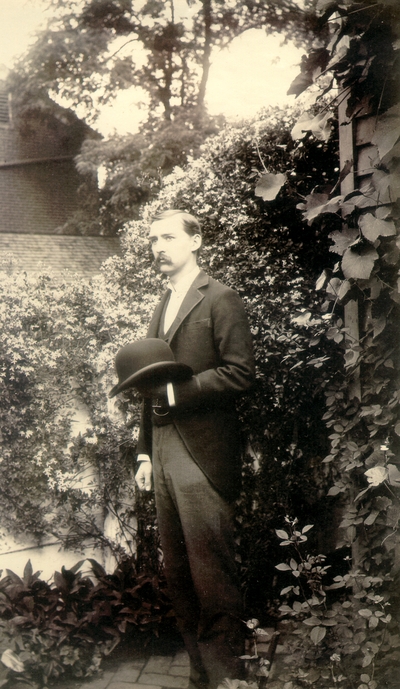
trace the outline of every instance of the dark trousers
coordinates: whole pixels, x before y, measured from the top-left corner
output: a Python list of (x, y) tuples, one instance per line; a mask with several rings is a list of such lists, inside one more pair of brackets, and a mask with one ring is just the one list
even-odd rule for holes
[(189, 454), (174, 425), (170, 424), (153, 428), (153, 468), (157, 513), (165, 566), (165, 571), (170, 594), (183, 638), (190, 657), (193, 677), (198, 677), (213, 689), (225, 678), (244, 679), (243, 661), (238, 657), (244, 653), (244, 629), (240, 589), (234, 557), (235, 548), (233, 530), (233, 509), (213, 487)]

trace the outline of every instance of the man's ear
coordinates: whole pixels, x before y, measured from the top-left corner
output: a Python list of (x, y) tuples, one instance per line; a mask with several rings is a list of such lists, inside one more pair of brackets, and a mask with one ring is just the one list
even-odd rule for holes
[(202, 244), (202, 238), (200, 234), (197, 234), (193, 235), (193, 247), (194, 245), (193, 251), (198, 251), (200, 248)]

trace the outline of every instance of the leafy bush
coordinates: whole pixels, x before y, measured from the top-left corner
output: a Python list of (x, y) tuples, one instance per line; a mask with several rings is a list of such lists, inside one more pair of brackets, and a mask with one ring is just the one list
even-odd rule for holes
[(91, 576), (82, 576), (81, 570), (85, 561), (79, 562), (69, 570), (64, 569), (54, 574), (54, 582), (50, 584), (40, 579), (38, 573), (33, 573), (30, 561), (26, 565), (22, 579), (10, 571), (0, 580), (0, 625), (1, 647), (7, 651), (2, 663), (11, 668), (8, 677), (12, 680), (16, 671), (41, 686), (58, 678), (87, 676), (97, 671), (103, 657), (109, 654), (121, 640), (122, 636), (129, 636), (137, 649), (143, 648), (153, 637), (172, 630), (174, 618), (165, 590), (165, 582), (158, 572), (139, 573), (135, 559), (125, 559), (111, 576), (95, 561), (90, 558)]
[(274, 677), (274, 687), (278, 689), (292, 682), (301, 686), (303, 682), (320, 687), (343, 686), (354, 686), (371, 689), (375, 689), (379, 686), (397, 686), (397, 671), (400, 660), (400, 642), (397, 623), (391, 612), (391, 607), (387, 594), (387, 586), (390, 576), (384, 572), (379, 576), (369, 575), (362, 571), (351, 570), (348, 557), (348, 571), (343, 575), (336, 575), (329, 581), (325, 555), (305, 555), (304, 548), (311, 525), (298, 529), (297, 520), (286, 519), (285, 529), (276, 530), (282, 546), (290, 549), (290, 560), (276, 565), (277, 570), (291, 577), (280, 593), (286, 602), (279, 608), (283, 618), (280, 625), (285, 654), (280, 670)]

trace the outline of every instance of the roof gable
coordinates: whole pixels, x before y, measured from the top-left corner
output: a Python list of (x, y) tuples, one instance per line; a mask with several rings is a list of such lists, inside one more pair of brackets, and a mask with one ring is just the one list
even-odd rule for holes
[(89, 278), (98, 273), (103, 262), (111, 256), (121, 254), (119, 237), (43, 235), (0, 233), (0, 256), (5, 260), (8, 254), (16, 262), (16, 268), (29, 274), (36, 274), (45, 269), (53, 273), (55, 277), (61, 277), (72, 280), (74, 276)]

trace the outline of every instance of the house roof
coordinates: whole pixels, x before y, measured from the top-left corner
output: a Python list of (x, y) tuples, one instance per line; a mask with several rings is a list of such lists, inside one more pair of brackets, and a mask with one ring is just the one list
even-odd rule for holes
[(31, 274), (37, 274), (44, 268), (52, 273), (57, 277), (65, 277), (72, 280), (75, 276), (89, 278), (98, 273), (103, 262), (112, 255), (121, 255), (120, 242), (118, 237), (87, 236), (37, 235), (29, 234), (0, 233), (0, 256), (5, 270), (9, 258), (14, 271), (21, 270)]

